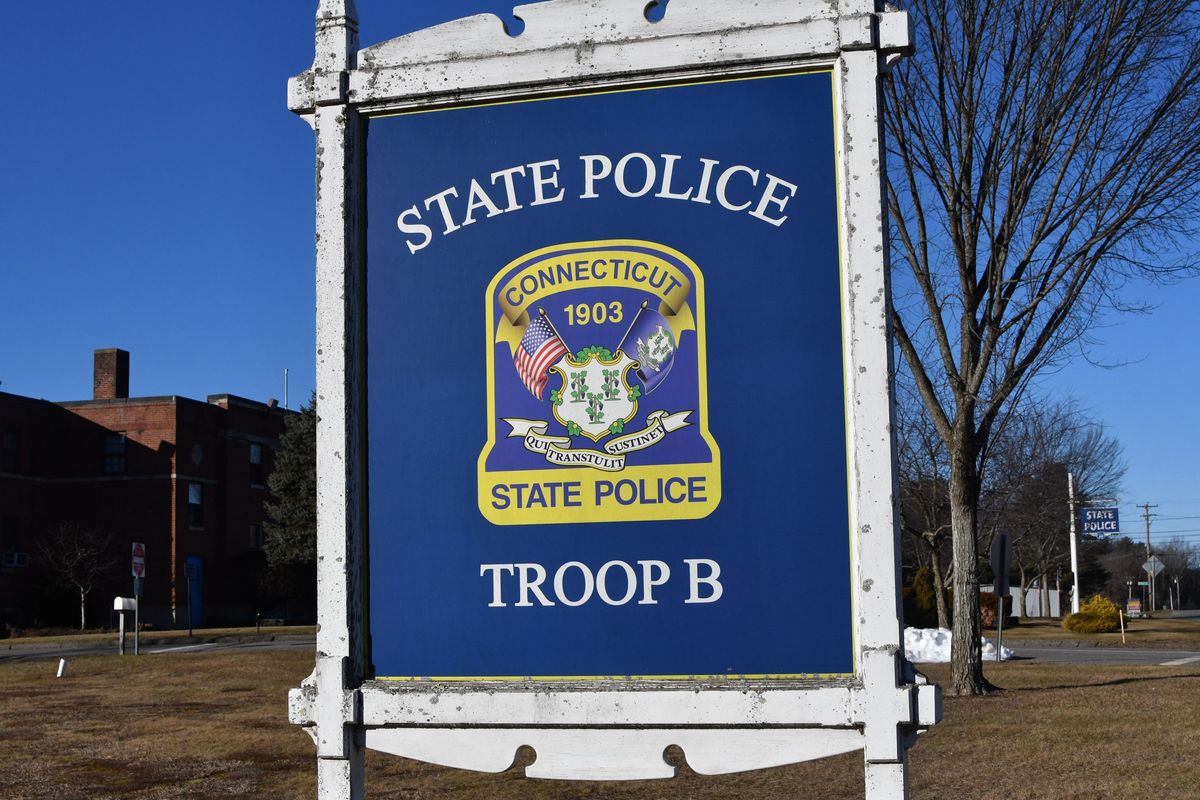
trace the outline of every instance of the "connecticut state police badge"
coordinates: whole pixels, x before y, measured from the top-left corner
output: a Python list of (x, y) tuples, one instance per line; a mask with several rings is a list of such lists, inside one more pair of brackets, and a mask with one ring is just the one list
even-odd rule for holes
[(613, 240), (563, 244), (530, 252), (510, 262), (490, 282), (487, 297), (488, 440), (478, 460), (478, 505), (484, 517), (497, 525), (705, 518), (716, 508), (721, 498), (720, 454), (708, 428), (703, 278), (697, 265), (679, 251), (647, 241)]

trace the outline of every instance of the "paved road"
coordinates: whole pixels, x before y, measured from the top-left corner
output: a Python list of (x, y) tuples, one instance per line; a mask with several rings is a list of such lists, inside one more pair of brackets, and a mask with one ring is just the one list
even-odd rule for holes
[(1200, 652), (1156, 649), (1073, 647), (1032, 647), (1023, 645), (1015, 648), (1016, 659), (1043, 662), (1092, 663), (1101, 664), (1133, 664), (1173, 666), (1200, 665)]
[[(142, 644), (141, 653), (146, 655), (195, 652), (225, 652), (237, 650), (315, 650), (315, 636), (283, 636), (272, 641), (264, 640), (210, 642), (193, 644)], [(92, 643), (76, 647), (49, 648), (36, 645), (15, 646), (12, 650), (0, 650), (0, 662), (68, 659), (86, 656), (117, 655), (116, 636), (111, 641)], [(132, 654), (133, 643), (131, 635), (127, 639), (127, 652)]]
[(1173, 612), (1170, 618), (1173, 619), (1189, 619), (1200, 620), (1200, 609), (1192, 609), (1188, 610), (1180, 610)]

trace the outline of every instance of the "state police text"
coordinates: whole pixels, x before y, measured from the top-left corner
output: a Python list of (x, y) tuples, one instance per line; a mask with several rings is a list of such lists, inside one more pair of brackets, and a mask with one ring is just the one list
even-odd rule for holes
[(725, 164), (717, 159), (703, 157), (681, 161), (682, 155), (632, 152), (615, 159), (605, 154), (580, 155), (578, 172), (563, 174), (558, 159), (529, 162), (494, 171), (482, 179), (474, 178), (457, 186), (449, 186), (400, 211), (395, 222), (410, 253), (416, 254), (434, 240), (435, 230), (443, 237), (485, 219), (532, 207), (562, 202), (570, 196), (582, 200), (596, 199), (605, 193), (635, 199), (650, 195), (655, 199), (712, 205), (733, 213), (742, 213), (778, 228), (789, 218), (783, 211), (798, 189), (798, 184), (745, 164)]
[(576, 480), (504, 483), (493, 486), (491, 504), (496, 510), (543, 508), (566, 508), (587, 506), (598, 508), (618, 506), (694, 503), (707, 502), (706, 478), (702, 476), (662, 476), (655, 478), (622, 479), (600, 478), (588, 482)]

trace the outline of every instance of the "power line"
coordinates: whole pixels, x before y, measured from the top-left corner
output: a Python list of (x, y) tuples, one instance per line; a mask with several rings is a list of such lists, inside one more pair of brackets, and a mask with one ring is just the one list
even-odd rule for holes
[[(1168, 530), (1155, 530), (1153, 536), (1156, 539), (1164, 534), (1181, 534), (1185, 536), (1193, 536), (1200, 535), (1200, 528), (1172, 528)], [(1127, 539), (1132, 542), (1139, 535), (1133, 534), (1113, 534), (1106, 536), (1094, 536), (1087, 534), (1094, 539)]]
[[(1156, 537), (1162, 534), (1169, 533), (1200, 533), (1200, 528), (1195, 528), (1193, 529), (1178, 529), (1154, 530), (1154, 536)], [(1132, 538), (1133, 534), (1118, 534), (1124, 536), (1127, 538)]]
[[(1185, 530), (1177, 530), (1155, 531), (1152, 536), (1156, 540), (1161, 539), (1162, 535), (1167, 534), (1171, 534), (1179, 538), (1187, 538), (1200, 537), (1200, 530), (1194, 529), (1189, 529)], [(1119, 539), (1124, 539), (1134, 544), (1134, 535), (1122, 533), (1105, 536), (1093, 536), (1089, 534), (1089, 538), (1111, 541)]]
[(1200, 537), (1200, 531), (1189, 531), (1185, 532), (1169, 531), (1162, 531), (1155, 534), (1155, 540), (1161, 540), (1160, 534), (1172, 534), (1177, 538), (1182, 538), (1187, 539)]

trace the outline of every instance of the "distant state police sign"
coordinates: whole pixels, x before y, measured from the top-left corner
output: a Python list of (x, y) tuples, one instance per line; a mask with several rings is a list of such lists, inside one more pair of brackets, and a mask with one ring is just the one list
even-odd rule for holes
[(1082, 533), (1097, 537), (1114, 536), (1120, 532), (1119, 523), (1119, 509), (1115, 507), (1109, 508), (1083, 508), (1080, 512)]
[[(373, 118), (368, 127), (368, 340), (372, 642), (376, 674), (389, 677), (808, 675), (853, 672), (845, 417), (832, 71), (820, 70), (749, 80), (726, 80)], [(779, 608), (805, 608), (803, 631), (779, 624)]]

